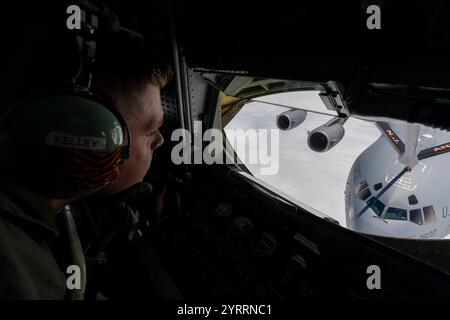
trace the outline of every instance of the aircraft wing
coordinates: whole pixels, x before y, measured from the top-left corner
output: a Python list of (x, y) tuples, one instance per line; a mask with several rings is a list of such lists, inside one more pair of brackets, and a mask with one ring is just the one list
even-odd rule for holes
[(336, 111), (327, 109), (318, 92), (319, 91), (304, 91), (300, 92), (286, 92), (278, 94), (272, 94), (264, 96), (254, 97), (247, 100), (249, 102), (255, 102), (287, 108), (292, 109), (302, 110), (308, 112), (330, 116), (338, 116), (338, 113)]

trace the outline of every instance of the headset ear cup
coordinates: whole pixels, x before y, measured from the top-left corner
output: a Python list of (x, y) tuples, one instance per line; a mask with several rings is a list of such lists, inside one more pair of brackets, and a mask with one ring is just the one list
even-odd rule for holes
[[(89, 93), (89, 98), (93, 99), (102, 104), (111, 112), (113, 113), (118, 120), (121, 126), (123, 135), (122, 140), (127, 142), (123, 147), (123, 155), (122, 157), (123, 161), (129, 159), (131, 152), (132, 142), (131, 133), (127, 124), (125, 120), (118, 110), (110, 100), (105, 97), (101, 94), (95, 93)], [(78, 90), (78, 95), (81, 92)], [(86, 95), (86, 92), (81, 94)]]
[(131, 151), (131, 133), (126, 122), (120, 113), (110, 100), (99, 94), (84, 90), (77, 87), (65, 87), (60, 89), (38, 92), (30, 95), (22, 99), (8, 108), (2, 117), (0, 117), (0, 133), (6, 133), (10, 130), (15, 116), (20, 113), (20, 111), (28, 105), (34, 100), (49, 95), (61, 94), (78, 95), (84, 98), (93, 100), (94, 102), (102, 104), (106, 108), (116, 117), (121, 127), (123, 136), (122, 137), (122, 141), (126, 141), (126, 144), (124, 145), (123, 160), (124, 161), (129, 158)]
[(112, 181), (118, 175), (119, 165), (129, 158), (131, 147), (131, 137), (127, 124), (115, 107), (107, 100), (101, 97), (74, 89), (61, 89), (57, 90), (42, 92), (26, 97), (9, 109), (5, 116), (0, 120), (1, 128), (13, 142), (14, 148), (18, 150), (18, 155), (22, 160), (16, 164), (23, 163), (29, 179), (40, 180), (41, 184), (46, 183), (51, 185), (44, 188), (54, 196), (63, 197), (70, 197), (81, 194), (86, 195)]

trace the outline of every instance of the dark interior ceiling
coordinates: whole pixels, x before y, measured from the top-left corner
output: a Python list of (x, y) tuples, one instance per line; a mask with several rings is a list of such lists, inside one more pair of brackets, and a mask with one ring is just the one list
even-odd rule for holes
[[(392, 0), (374, 0), (320, 1), (312, 0), (259, 2), (230, 0), (210, 1), (172, 0), (174, 4), (175, 22), (179, 42), (191, 66), (199, 66), (221, 70), (243, 70), (255, 75), (316, 81), (339, 80), (344, 83), (351, 82), (363, 69), (368, 81), (446, 87), (450, 87), (449, 75), (450, 67), (450, 3), (443, 0), (436, 1), (412, 0), (407, 2)], [(46, 34), (60, 29), (64, 22), (64, 0), (57, 6), (50, 1), (35, 3), (19, 0), (14, 9), (5, 8), (7, 15), (2, 18), (2, 37), (8, 50), (16, 50), (4, 67), (14, 66), (11, 60), (31, 52), (37, 54), (61, 42), (55, 35), (46, 37), (36, 33), (44, 29), (36, 24), (47, 25)], [(152, 29), (152, 33), (167, 37), (168, 28), (153, 32), (162, 25), (161, 20), (168, 5), (166, 1), (136, 0), (123, 1), (115, 0), (105, 0), (108, 6), (115, 10), (126, 27), (142, 31)], [(381, 9), (381, 30), (368, 30), (366, 26), (368, 4), (378, 4)], [(51, 25), (47, 20), (57, 16), (62, 18)], [(55, 61), (55, 57), (46, 59), (43, 52), (41, 61)], [(38, 68), (29, 65), (30, 70)]]
[[(439, 0), (432, 1), (414, 0), (406, 2), (394, 0), (374, 0), (320, 1), (312, 0), (259, 2), (236, 0), (210, 1), (172, 0), (178, 42), (190, 66), (218, 70), (247, 71), (250, 75), (263, 77), (312, 81), (337, 80), (346, 88), (356, 83), (361, 86), (371, 82), (443, 88), (450, 88), (450, 2)], [(70, 43), (64, 40), (65, 10), (68, 0), (55, 5), (52, 1), (34, 2), (19, 0), (4, 7), (7, 13), (1, 20), (1, 36), (7, 58), (2, 59), (2, 86), (5, 90), (1, 107), (7, 106), (22, 96), (45, 85), (55, 83), (73, 71), (69, 70), (60, 75), (75, 59), (69, 59)], [(365, 91), (357, 95), (351, 106), (352, 113), (389, 116), (450, 129), (450, 106), (434, 105), (427, 100), (422, 102), (398, 101), (396, 91), (388, 104), (384, 99), (375, 99)], [(170, 55), (170, 34), (167, 21), (168, 2), (161, 0), (104, 0), (118, 15), (122, 24), (128, 28), (137, 30), (145, 35), (152, 35), (150, 42), (154, 46), (166, 49)], [(367, 14), (366, 9), (369, 4), (378, 4), (381, 9), (381, 30), (369, 30), (366, 26)], [(129, 47), (118, 44), (114, 52), (121, 50), (127, 54), (131, 51)]]
[[(199, 2), (181, 0), (176, 2), (177, 26), (179, 41), (191, 65), (223, 70), (244, 70), (257, 75), (320, 81), (333, 79), (345, 82), (351, 81), (361, 69), (366, 70), (368, 81), (445, 87), (449, 87), (450, 55), (450, 19), (449, 15), (450, 3), (443, 1), (410, 1), (406, 2), (389, 0), (381, 1), (272, 1), (267, 3), (257, 2), (250, 3), (236, 0)], [(365, 26), (368, 15), (365, 10), (369, 4), (378, 4), (381, 9), (381, 30), (370, 30)]]
[[(365, 1), (272, 1), (268, 3), (255, 2), (251, 3), (236, 0), (200, 2), (175, 0), (178, 42), (190, 66), (219, 71), (244, 71), (253, 76), (321, 82), (332, 80), (338, 81), (343, 87), (348, 109), (354, 114), (391, 117), (424, 124), (432, 127), (450, 129), (450, 90), (435, 91), (428, 88), (450, 88), (450, 3), (446, 1), (434, 1), (414, 0), (406, 2), (393, 0)], [(381, 10), (381, 30), (368, 30), (366, 22), (370, 15), (366, 12), (367, 6), (377, 4)], [(372, 82), (400, 86), (390, 90), (373, 90)]]

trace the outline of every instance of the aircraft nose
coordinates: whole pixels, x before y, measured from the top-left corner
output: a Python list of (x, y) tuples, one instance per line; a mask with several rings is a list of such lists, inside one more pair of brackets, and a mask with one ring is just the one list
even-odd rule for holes
[(387, 224), (383, 220), (378, 218), (373, 216), (375, 215), (371, 212), (367, 212), (367, 213), (359, 217), (355, 216), (354, 220), (350, 220), (347, 226), (349, 229), (359, 233), (378, 235), (389, 235), (387, 231)]
[[(425, 181), (429, 173), (428, 166), (420, 161), (416, 166), (414, 166), (411, 170), (407, 172), (394, 183), (394, 189), (400, 188), (405, 191), (412, 192)], [(404, 165), (397, 160), (391, 167), (388, 171), (385, 178), (386, 183), (388, 183), (395, 179), (396, 176), (404, 169)]]

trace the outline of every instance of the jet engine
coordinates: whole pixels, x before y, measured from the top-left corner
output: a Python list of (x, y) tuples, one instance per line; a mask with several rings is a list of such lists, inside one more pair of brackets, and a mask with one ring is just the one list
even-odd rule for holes
[(310, 132), (309, 131), (307, 143), (310, 149), (317, 152), (325, 152), (331, 149), (341, 141), (344, 136), (345, 132), (344, 125), (345, 119), (337, 118), (332, 119), (332, 120)]
[(302, 123), (303, 123), (306, 118), (307, 114), (307, 112), (302, 110), (289, 110), (278, 115), (276, 120), (277, 126), (280, 130), (290, 130), (296, 127)]

